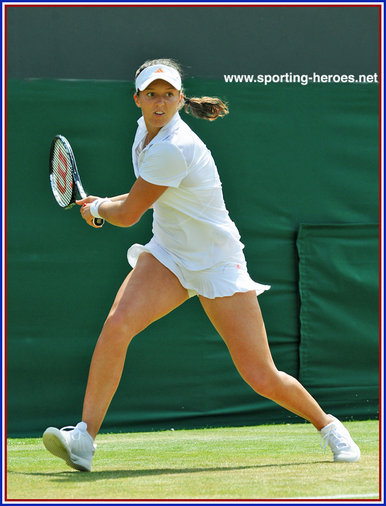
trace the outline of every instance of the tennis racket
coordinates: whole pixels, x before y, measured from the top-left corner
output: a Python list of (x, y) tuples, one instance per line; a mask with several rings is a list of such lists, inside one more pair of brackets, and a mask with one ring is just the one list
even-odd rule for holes
[[(56, 135), (51, 144), (49, 163), (49, 176), (53, 194), (58, 204), (63, 208), (67, 210), (74, 206), (77, 194), (83, 199), (87, 197), (80, 178), (75, 159), (70, 143), (63, 135)], [(94, 218), (93, 222), (96, 226), (100, 227), (104, 224), (104, 220), (100, 218)]]

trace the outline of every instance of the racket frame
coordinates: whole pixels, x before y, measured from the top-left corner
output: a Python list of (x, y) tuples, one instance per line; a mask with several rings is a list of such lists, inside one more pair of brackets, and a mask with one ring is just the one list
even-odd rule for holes
[[(86, 199), (87, 195), (81, 181), (73, 151), (69, 142), (63, 135), (57, 134), (54, 138), (51, 144), (50, 155), (49, 174), (52, 191), (56, 200), (61, 207), (67, 210), (71, 208), (75, 205), (76, 195), (76, 189), (82, 199)], [(71, 200), (67, 206), (63, 205), (58, 197), (58, 191), (54, 179), (55, 175), (52, 166), (54, 148), (58, 139), (60, 140), (70, 159), (72, 180), (73, 182)], [(94, 225), (100, 227), (104, 224), (104, 220), (101, 218), (94, 218), (93, 221)]]

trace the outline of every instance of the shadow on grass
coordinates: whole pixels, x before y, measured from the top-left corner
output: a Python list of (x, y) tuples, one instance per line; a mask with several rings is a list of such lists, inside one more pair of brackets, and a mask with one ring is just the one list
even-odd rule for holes
[(26, 472), (10, 471), (7, 473), (18, 475), (33, 476), (50, 477), (52, 481), (60, 483), (65, 482), (94, 482), (99, 480), (144, 477), (149, 476), (172, 475), (199, 473), (224, 472), (253, 469), (272, 468), (281, 468), (297, 466), (308, 466), (331, 463), (329, 460), (320, 461), (276, 464), (269, 464), (249, 466), (218, 467), (196, 468), (171, 468), (127, 470), (120, 469), (88, 472), (80, 472), (75, 470), (71, 471), (49, 472), (43, 472), (39, 473), (35, 472), (28, 473)]

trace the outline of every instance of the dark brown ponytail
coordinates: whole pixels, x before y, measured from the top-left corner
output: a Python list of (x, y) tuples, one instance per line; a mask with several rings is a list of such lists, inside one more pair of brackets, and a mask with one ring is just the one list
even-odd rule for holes
[(215, 97), (207, 97), (205, 96), (200, 98), (195, 97), (191, 98), (184, 97), (185, 103), (184, 102), (185, 112), (197, 118), (205, 119), (211, 121), (213, 121), (228, 114), (229, 112), (227, 104), (220, 99)]

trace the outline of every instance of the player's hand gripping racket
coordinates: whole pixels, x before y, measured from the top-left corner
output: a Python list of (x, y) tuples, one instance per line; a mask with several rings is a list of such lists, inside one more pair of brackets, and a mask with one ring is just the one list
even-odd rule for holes
[[(69, 141), (63, 135), (56, 135), (51, 144), (49, 164), (49, 174), (52, 191), (57, 202), (63, 209), (69, 209), (75, 205), (76, 196), (77, 190), (82, 200), (87, 197), (85, 192), (78, 172), (74, 155)], [(94, 218), (93, 222), (95, 226), (100, 227), (104, 224), (104, 220), (100, 218)]]

